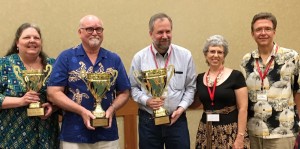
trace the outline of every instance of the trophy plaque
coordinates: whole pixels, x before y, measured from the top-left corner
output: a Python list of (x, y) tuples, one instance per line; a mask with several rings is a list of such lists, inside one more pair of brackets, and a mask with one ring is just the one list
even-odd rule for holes
[[(88, 88), (93, 96), (95, 100), (94, 105), (94, 111), (92, 111), (96, 118), (91, 120), (91, 125), (94, 127), (104, 127), (109, 125), (109, 119), (105, 117), (105, 112), (101, 106), (102, 99), (105, 97), (106, 92), (110, 90), (111, 85), (116, 79), (118, 75), (118, 71), (116, 70), (112, 70), (112, 73), (103, 72), (99, 73), (88, 73), (87, 76), (87, 84)], [(111, 78), (113, 78), (113, 80), (111, 83)]]
[[(38, 92), (44, 85), (45, 87), (45, 83), (50, 74), (52, 70), (52, 66), (49, 64), (47, 64), (45, 68), (47, 69), (43, 70), (20, 70), (20, 67), (16, 65), (13, 66), (13, 70), (17, 78), (19, 79), (26, 90), (26, 92), (31, 91), (33, 91)], [(30, 103), (28, 108), (27, 109), (27, 116), (43, 116), (45, 113), (44, 109), (41, 105), (41, 102), (37, 102), (33, 103)]]
[[(174, 65), (170, 65), (166, 68), (164, 68), (149, 70), (140, 72), (136, 71), (135, 70), (133, 74), (139, 84), (140, 83), (142, 87), (146, 89), (156, 100), (161, 100), (160, 96), (161, 97), (164, 93), (165, 92), (167, 92), (167, 87), (171, 78), (174, 74)], [(161, 106), (158, 110), (154, 110), (153, 112), (155, 125), (169, 124), (170, 122), (170, 118), (167, 110), (162, 107)], [(168, 71), (169, 73), (170, 71), (169, 76), (168, 75)]]

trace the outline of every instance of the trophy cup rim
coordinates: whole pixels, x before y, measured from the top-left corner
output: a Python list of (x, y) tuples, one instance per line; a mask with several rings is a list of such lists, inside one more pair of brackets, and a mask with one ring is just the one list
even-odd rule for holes
[(167, 71), (167, 69), (165, 68), (157, 68), (159, 69), (154, 69), (142, 71), (144, 73), (150, 72), (154, 72), (155, 70), (155, 72), (162, 71)]
[(25, 74), (28, 75), (32, 76), (33, 75), (44, 75), (43, 71), (39, 69), (32, 69), (30, 70), (22, 70), (22, 74), (25, 75)]
[(105, 72), (100, 72), (102, 73), (87, 73), (87, 80), (90, 81), (96, 81), (105, 80), (103, 79), (107, 80), (111, 78), (111, 75)]
[(163, 76), (167, 75), (167, 69), (165, 68), (161, 68), (157, 69), (154, 69), (150, 70), (142, 71), (142, 75), (148, 78), (148, 77), (152, 77)]

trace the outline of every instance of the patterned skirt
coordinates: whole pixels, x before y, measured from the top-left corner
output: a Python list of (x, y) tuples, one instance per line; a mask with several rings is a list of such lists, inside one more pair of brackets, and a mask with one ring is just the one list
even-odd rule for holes
[[(234, 143), (237, 133), (238, 128), (237, 127), (237, 123), (233, 123), (226, 125), (209, 125), (204, 123), (200, 121), (197, 134), (196, 137), (196, 149), (231, 149)], [(244, 148), (246, 149), (250, 149), (250, 142), (249, 138), (247, 134), (245, 134), (244, 143)]]

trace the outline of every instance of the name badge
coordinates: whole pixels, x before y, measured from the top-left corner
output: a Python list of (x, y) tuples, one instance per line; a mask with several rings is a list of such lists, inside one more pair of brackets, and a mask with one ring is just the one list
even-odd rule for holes
[(260, 101), (267, 101), (268, 99), (267, 100), (267, 95), (266, 91), (257, 91), (257, 100)]
[(219, 122), (220, 120), (219, 114), (207, 114), (207, 121), (210, 122)]

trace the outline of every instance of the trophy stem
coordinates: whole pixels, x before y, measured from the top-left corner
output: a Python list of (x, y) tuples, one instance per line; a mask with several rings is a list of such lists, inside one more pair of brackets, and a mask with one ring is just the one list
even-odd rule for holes
[(37, 103), (31, 103), (29, 104), (29, 108), (40, 108), (41, 107), (41, 103), (39, 102), (35, 102)]
[(105, 117), (105, 112), (102, 108), (100, 104), (101, 103), (96, 103), (96, 107), (94, 111), (91, 112), (97, 117), (95, 118), (101, 118)]
[(95, 110), (91, 112), (96, 116), (96, 119), (92, 119), (91, 121), (91, 125), (94, 127), (105, 127), (109, 125), (109, 119), (105, 117), (105, 112), (100, 105), (100, 103), (95, 103), (97, 104)]
[(154, 110), (154, 113), (155, 117), (159, 117), (168, 115), (167, 112), (168, 114), (167, 110), (162, 107), (161, 106), (158, 110)]
[(40, 102), (35, 102), (37, 103), (31, 103), (29, 104), (29, 108), (27, 108), (27, 115), (30, 116), (43, 116), (45, 114), (44, 107), (43, 109)]
[(171, 121), (169, 116), (167, 110), (162, 107), (161, 106), (158, 110), (154, 110), (154, 119), (155, 125), (170, 124)]

